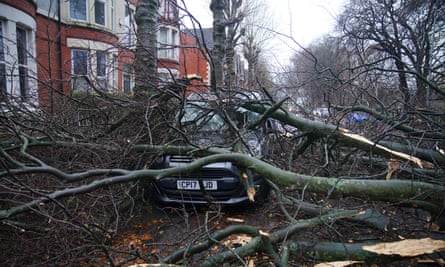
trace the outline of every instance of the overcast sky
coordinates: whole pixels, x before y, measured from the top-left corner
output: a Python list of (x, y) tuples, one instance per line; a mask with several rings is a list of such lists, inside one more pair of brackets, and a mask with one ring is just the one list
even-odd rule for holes
[[(276, 26), (274, 30), (283, 34), (291, 36), (301, 45), (306, 46), (323, 35), (333, 30), (335, 17), (341, 12), (341, 8), (345, 0), (268, 0), (271, 11), (274, 15), (273, 19)], [(194, 17), (198, 19), (203, 27), (212, 27), (212, 15), (209, 6), (210, 0), (184, 0), (188, 9)], [(294, 50), (298, 50), (298, 46), (287, 40), (280, 39), (282, 52), (279, 53), (280, 61), (288, 59)], [(287, 45), (282, 43), (287, 42)]]

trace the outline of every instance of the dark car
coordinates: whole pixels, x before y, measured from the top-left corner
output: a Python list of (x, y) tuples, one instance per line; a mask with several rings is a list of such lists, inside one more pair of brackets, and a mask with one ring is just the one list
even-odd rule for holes
[[(264, 151), (268, 151), (267, 140), (273, 125), (271, 121), (267, 121), (252, 131), (247, 126), (259, 118), (259, 115), (237, 106), (230, 107), (230, 104), (212, 99), (199, 99), (188, 100), (185, 106), (178, 114), (178, 128), (182, 130), (189, 142), (197, 146), (217, 146), (256, 156), (266, 156)], [(246, 188), (242, 181), (242, 170), (231, 162), (218, 162), (203, 166), (200, 170), (189, 173), (181, 173), (170, 177), (166, 177), (154, 183), (149, 184), (149, 191), (154, 199), (164, 204), (207, 204), (212, 203), (233, 205), (250, 201), (246, 193)], [(181, 155), (166, 155), (157, 159), (151, 167), (155, 169), (171, 168), (185, 165), (195, 161), (195, 155)], [(267, 197), (269, 190), (268, 182), (258, 174), (249, 172), (256, 190), (255, 201), (260, 202)], [(221, 108), (221, 104), (225, 105), (223, 114), (218, 112)], [(218, 104), (218, 108), (213, 107)]]

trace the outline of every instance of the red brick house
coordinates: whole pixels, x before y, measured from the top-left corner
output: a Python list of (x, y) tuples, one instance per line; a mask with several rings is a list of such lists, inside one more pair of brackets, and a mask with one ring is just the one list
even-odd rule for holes
[[(15, 96), (30, 103), (40, 106), (41, 110), (53, 112), (63, 105), (63, 96), (91, 90), (95, 88), (110, 93), (131, 93), (134, 81), (132, 66), (136, 37), (133, 16), (138, 0), (0, 0), (0, 98)], [(158, 57), (158, 72), (161, 79), (170, 80), (190, 75), (201, 76), (207, 83), (207, 62), (205, 57), (197, 53), (192, 49), (181, 49), (180, 41), (189, 42), (189, 38), (180, 33), (178, 8), (175, 0), (159, 0)]]

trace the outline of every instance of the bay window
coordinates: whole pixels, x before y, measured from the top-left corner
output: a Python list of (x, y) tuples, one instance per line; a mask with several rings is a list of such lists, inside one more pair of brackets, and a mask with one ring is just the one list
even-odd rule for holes
[(99, 90), (106, 91), (110, 90), (109, 77), (109, 54), (105, 51), (96, 50), (95, 52), (85, 49), (75, 48), (71, 50), (72, 58), (72, 90), (75, 92), (86, 92), (90, 91), (93, 85)]

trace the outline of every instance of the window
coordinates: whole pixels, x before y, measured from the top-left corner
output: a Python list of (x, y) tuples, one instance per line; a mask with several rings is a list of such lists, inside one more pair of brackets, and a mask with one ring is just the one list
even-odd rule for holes
[(7, 87), (6, 70), (4, 45), (3, 36), (3, 21), (0, 20), (0, 100), (4, 98), (7, 92)]
[(132, 19), (132, 11), (127, 5), (125, 9), (124, 28), (124, 32), (123, 41), (124, 45), (131, 46), (135, 45), (134, 44), (133, 36)]
[(72, 49), (72, 65), (73, 81), (72, 85), (73, 87), (73, 91), (88, 91), (90, 87), (88, 78), (89, 62), (88, 50)]
[(46, 16), (47, 14), (48, 16), (48, 11), (50, 15), (54, 15), (58, 14), (59, 2), (59, 0), (37, 0), (37, 4), (38, 8), (43, 10), (47, 12)]
[(102, 51), (97, 51), (96, 54), (96, 66), (97, 78), (97, 82), (99, 89), (103, 90), (107, 90), (107, 83), (108, 85), (107, 76), (107, 53)]
[(129, 65), (124, 65), (122, 69), (122, 73), (123, 91), (124, 93), (129, 94), (132, 92), (132, 67)]
[(102, 0), (95, 0), (95, 23), (101, 25), (105, 26), (105, 2)]
[(158, 57), (160, 58), (164, 58), (178, 60), (178, 31), (172, 28), (161, 27), (159, 31), (159, 46)]
[(0, 98), (5, 99), (10, 97), (19, 101), (37, 104), (37, 81), (36, 77), (37, 69), (37, 65), (35, 59), (36, 49), (35, 44), (35, 35), (36, 23), (34, 18), (14, 8), (10, 8), (3, 12), (0, 21)]
[(104, 51), (97, 51), (92, 55), (89, 50), (85, 49), (72, 49), (72, 90), (79, 92), (85, 92), (90, 90), (92, 85), (96, 86), (97, 89), (105, 91), (108, 91), (109, 87), (108, 73), (108, 69), (109, 59), (108, 61), (109, 54)]
[(160, 16), (164, 19), (169, 20), (177, 20), (178, 18), (178, 9), (177, 5), (170, 0), (160, 0), (159, 3)]
[(17, 27), (16, 30), (16, 36), (17, 54), (19, 73), (19, 78), (20, 96), (25, 99), (28, 95), (29, 88), (28, 79), (28, 62), (27, 39), (27, 30)]
[(78, 20), (87, 21), (87, 0), (70, 0), (70, 18), (73, 19)]

